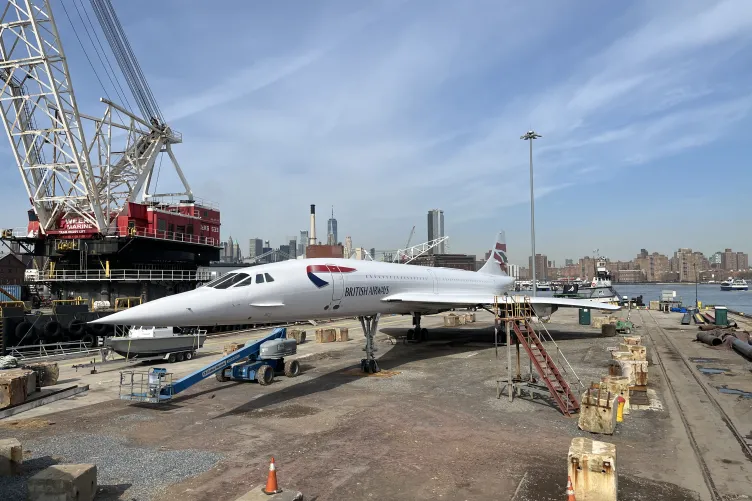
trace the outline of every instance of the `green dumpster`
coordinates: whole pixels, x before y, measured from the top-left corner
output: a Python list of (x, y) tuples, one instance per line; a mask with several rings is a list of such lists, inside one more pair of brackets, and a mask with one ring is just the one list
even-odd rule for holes
[(720, 306), (715, 306), (715, 325), (720, 326), (724, 326), (728, 325), (727, 308)]
[(591, 325), (591, 312), (589, 308), (580, 308), (579, 311), (579, 324), (582, 325)]

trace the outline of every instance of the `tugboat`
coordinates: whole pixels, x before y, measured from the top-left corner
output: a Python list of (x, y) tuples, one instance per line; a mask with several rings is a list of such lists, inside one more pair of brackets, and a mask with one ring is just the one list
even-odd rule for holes
[(748, 291), (748, 286), (747, 282), (743, 279), (733, 279), (730, 277), (721, 283), (721, 291)]
[(555, 294), (554, 297), (574, 297), (591, 300), (599, 302), (621, 302), (621, 297), (617, 291), (612, 287), (612, 277), (606, 267), (606, 262), (605, 258), (599, 258), (596, 264), (596, 273), (592, 280), (589, 284), (579, 286), (576, 284), (571, 284), (564, 287), (563, 294)]

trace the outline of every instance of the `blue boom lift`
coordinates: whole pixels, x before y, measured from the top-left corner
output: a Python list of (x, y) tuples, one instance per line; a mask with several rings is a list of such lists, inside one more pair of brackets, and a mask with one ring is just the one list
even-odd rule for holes
[(300, 372), (300, 366), (297, 360), (285, 361), (283, 357), (296, 354), (296, 343), (294, 339), (286, 339), (286, 328), (277, 328), (269, 335), (253, 343), (249, 344), (202, 368), (172, 383), (172, 374), (163, 368), (152, 368), (149, 372), (123, 371), (120, 375), (120, 399), (156, 403), (169, 401), (175, 395), (212, 375), (219, 381), (257, 381), (263, 385), (271, 384), (276, 373), (283, 373), (289, 377), (296, 377)]

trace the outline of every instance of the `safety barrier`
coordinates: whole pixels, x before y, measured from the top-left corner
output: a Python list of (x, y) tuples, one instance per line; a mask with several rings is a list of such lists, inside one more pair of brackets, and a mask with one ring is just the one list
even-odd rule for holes
[(92, 269), (83, 271), (71, 270), (59, 270), (44, 272), (27, 276), (27, 281), (34, 282), (93, 281), (154, 281), (158, 280), (169, 281), (207, 281), (211, 279), (209, 271), (183, 270), (159, 270), (123, 269), (106, 271), (101, 269)]

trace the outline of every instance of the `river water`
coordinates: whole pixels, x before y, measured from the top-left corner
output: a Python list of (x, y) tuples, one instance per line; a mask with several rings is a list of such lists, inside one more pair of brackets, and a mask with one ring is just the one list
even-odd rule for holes
[[(615, 284), (614, 289), (622, 296), (627, 296), (631, 299), (642, 294), (645, 305), (652, 301), (660, 300), (662, 290), (671, 290), (676, 291), (677, 300), (681, 300), (684, 306), (692, 306), (695, 302), (695, 284), (679, 284), (674, 283), (670, 284)], [(704, 305), (726, 306), (728, 309), (752, 315), (752, 291), (720, 291), (720, 284), (698, 284), (697, 289), (697, 298)], [(540, 292), (539, 295), (551, 295), (551, 292)]]

